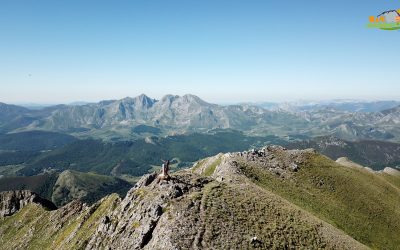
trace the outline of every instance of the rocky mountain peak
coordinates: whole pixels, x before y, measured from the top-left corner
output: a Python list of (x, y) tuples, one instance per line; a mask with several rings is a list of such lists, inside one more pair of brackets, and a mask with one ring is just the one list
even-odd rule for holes
[(57, 208), (51, 201), (44, 199), (35, 193), (28, 190), (16, 190), (14, 191), (10, 191), (0, 192), (0, 217), (10, 216), (17, 212), (21, 209), (27, 205), (32, 203), (37, 204), (49, 210), (53, 210)]
[(192, 102), (197, 103), (203, 105), (210, 105), (210, 104), (206, 102), (197, 96), (195, 95), (190, 94), (186, 94), (181, 97), (183, 101), (183, 102), (190, 103)]
[(177, 95), (168, 94), (164, 96), (161, 98), (162, 103), (163, 102), (171, 102), (180, 97)]
[(182, 104), (186, 104), (195, 103), (201, 105), (211, 105), (197, 96), (190, 94), (186, 94), (182, 96), (176, 95), (165, 95), (161, 100), (161, 102), (170, 104), (174, 102), (178, 102)]
[(153, 99), (143, 94), (140, 95), (133, 98), (131, 97), (126, 97), (122, 99), (115, 101), (121, 106), (130, 108), (141, 109), (147, 109), (152, 107), (157, 101), (156, 99)]
[(135, 105), (143, 107), (148, 108), (152, 107), (157, 101), (158, 100), (149, 97), (144, 94), (142, 94), (134, 98)]
[[(101, 101), (97, 104), (101, 107), (106, 106), (111, 104), (115, 102), (117, 100), (104, 100), (102, 101)], [(95, 104), (88, 104), (91, 105), (97, 105)]]

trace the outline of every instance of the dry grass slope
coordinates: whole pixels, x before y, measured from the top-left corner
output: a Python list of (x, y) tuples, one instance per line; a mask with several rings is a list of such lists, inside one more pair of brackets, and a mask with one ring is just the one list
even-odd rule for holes
[(392, 185), (399, 185), (399, 178), (384, 174), (382, 179), (380, 174), (371, 173), (363, 169), (343, 167), (328, 158), (321, 155), (310, 155), (309, 160), (302, 164), (298, 173), (291, 179), (278, 178), (258, 165), (245, 162), (239, 163), (244, 174), (260, 186), (281, 196), (293, 203), (309, 211), (316, 216), (342, 230), (355, 239), (373, 248), (380, 249), (397, 249), (400, 244), (400, 202), (400, 191)]

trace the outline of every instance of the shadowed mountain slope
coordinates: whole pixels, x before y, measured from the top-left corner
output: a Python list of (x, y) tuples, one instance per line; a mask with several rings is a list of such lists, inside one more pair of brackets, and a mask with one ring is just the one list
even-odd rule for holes
[(58, 173), (54, 172), (31, 176), (4, 177), (0, 179), (0, 191), (21, 190), (30, 190), (47, 199), (52, 201), (56, 206), (61, 206), (76, 199), (89, 204), (92, 204), (103, 197), (112, 193), (117, 193), (121, 196), (125, 196), (127, 192), (132, 186), (130, 183), (115, 177), (101, 175), (93, 173), (85, 173), (69, 170)]

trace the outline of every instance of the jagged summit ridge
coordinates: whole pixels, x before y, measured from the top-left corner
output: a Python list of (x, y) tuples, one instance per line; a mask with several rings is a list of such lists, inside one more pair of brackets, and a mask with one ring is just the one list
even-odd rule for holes
[[(224, 248), (236, 249), (261, 248), (267, 248), (276, 244), (266, 238), (261, 231), (246, 232), (246, 228), (252, 227), (253, 220), (260, 220), (264, 216), (268, 217), (272, 215), (263, 214), (257, 209), (253, 210), (249, 207), (240, 207), (241, 203), (238, 198), (251, 197), (251, 202), (255, 202), (262, 197), (270, 202), (274, 201), (282, 214), (296, 208), (288, 208), (283, 200), (275, 200), (266, 193), (261, 192), (257, 187), (246, 181), (241, 173), (236, 161), (239, 156), (245, 159), (257, 161), (263, 158), (267, 159), (275, 152), (282, 152), (283, 148), (279, 147), (269, 147), (261, 150), (238, 153), (219, 154), (200, 163), (191, 170), (182, 171), (172, 176), (171, 181), (157, 180), (157, 174), (151, 174), (144, 176), (121, 203), (120, 207), (115, 210), (98, 228), (94, 236), (89, 242), (88, 249), (96, 249), (111, 245), (114, 249), (174, 249), (179, 248), (183, 249)], [(362, 249), (364, 247), (344, 235), (338, 235), (347, 245), (329, 240), (327, 235), (323, 236), (322, 230), (321, 240), (331, 246)], [(305, 155), (316, 153), (310, 149), (306, 151), (291, 151), (290, 154), (300, 163)], [(229, 211), (234, 211), (236, 223), (230, 224), (224, 219), (218, 217)], [(292, 167), (291, 171), (298, 171), (288, 162), (281, 164), (274, 162), (269, 167), (281, 168)], [(310, 218), (302, 222), (312, 225), (317, 222), (316, 218)], [(321, 227), (328, 231), (336, 231), (331, 226), (325, 224)], [(219, 164), (215, 166), (213, 173), (206, 169), (215, 164), (215, 160)], [(253, 214), (255, 218), (245, 217), (249, 214)], [(296, 231), (301, 229), (294, 225)], [(234, 199), (228, 202), (224, 199)], [(225, 207), (228, 203), (230, 208)], [(219, 234), (219, 238), (214, 237)], [(231, 220), (230, 216), (226, 219)]]
[(43, 130), (67, 133), (80, 137), (91, 137), (111, 140), (142, 137), (141, 133), (135, 133), (135, 127), (143, 125), (146, 131), (158, 131), (156, 135), (164, 135), (181, 134), (195, 132), (206, 132), (213, 129), (230, 129), (239, 130), (251, 135), (273, 135), (284, 137), (288, 135), (313, 137), (324, 135), (332, 135), (348, 140), (370, 139), (398, 141), (400, 134), (398, 128), (400, 121), (400, 113), (396, 109), (372, 112), (347, 111), (328, 106), (324, 109), (314, 108), (304, 110), (280, 109), (270, 110), (249, 104), (221, 105), (209, 103), (194, 95), (188, 94), (182, 96), (174, 95), (165, 95), (159, 101), (143, 94), (136, 97), (129, 97), (119, 100), (111, 100), (79, 105), (61, 105), (44, 108), (43, 110), (31, 110), (16, 106), (8, 105), (0, 105), (0, 131), (15, 132), (34, 130)]
[(46, 129), (62, 131), (78, 128), (97, 129), (101, 129), (110, 128), (116, 126), (128, 129), (132, 126), (139, 125), (173, 128), (177, 130), (185, 130), (190, 128), (207, 129), (221, 127), (227, 127), (227, 123), (224, 120), (226, 116), (226, 110), (220, 106), (210, 104), (193, 95), (176, 96), (170, 95), (166, 95), (160, 100), (153, 99), (143, 94), (134, 98), (127, 97), (123, 99), (114, 101), (104, 101), (99, 103), (76, 106), (66, 106), (55, 111), (41, 123), (34, 123), (29, 126), (29, 129)]
[[(156, 172), (142, 177), (123, 199), (114, 194), (106, 197), (91, 206), (86, 206), (79, 202), (73, 202), (55, 211), (45, 211), (38, 206), (28, 205), (14, 216), (7, 217), (0, 225), (0, 239), (8, 248), (15, 249), (37, 248), (52, 249), (66, 248), (73, 249), (255, 249), (288, 248), (369, 249), (364, 244), (384, 249), (395, 249), (399, 240), (395, 237), (399, 232), (396, 226), (400, 223), (400, 219), (389, 211), (400, 204), (399, 200), (393, 199), (398, 193), (397, 175), (389, 175), (385, 173), (372, 173), (355, 168), (343, 167), (312, 149), (302, 150), (291, 150), (278, 146), (270, 146), (249, 151), (221, 154), (201, 160), (190, 169), (182, 170), (171, 175), (170, 181), (159, 179)], [(40, 216), (40, 220), (32, 220), (31, 215)], [(34, 235), (45, 235), (49, 237), (37, 239)], [(389, 224), (385, 223), (389, 218), (393, 223)], [(375, 213), (375, 208), (379, 208), (380, 213)], [(18, 227), (18, 231), (11, 230)]]
[[(222, 154), (201, 161), (192, 169), (184, 170), (172, 175), (169, 181), (159, 180), (156, 173), (145, 175), (123, 200), (113, 195), (105, 198), (89, 208), (74, 202), (54, 212), (48, 219), (48, 223), (52, 223), (52, 218), (57, 218), (64, 213), (71, 222), (66, 222), (59, 228), (40, 226), (33, 228), (46, 228), (48, 234), (55, 235), (49, 246), (56, 248), (55, 242), (64, 247), (94, 249), (219, 249), (225, 248), (234, 249), (244, 249), (282, 247), (287, 244), (292, 247), (300, 245), (318, 248), (323, 246), (338, 247), (345, 249), (361, 249), (365, 247), (331, 226), (266, 190), (261, 189), (247, 178), (242, 171), (240, 161), (244, 161), (262, 165), (268, 171), (275, 171), (286, 178), (297, 170), (291, 163), (296, 162), (300, 164), (310, 155), (316, 154), (311, 151), (288, 151), (280, 147), (268, 147), (263, 149), (245, 152)], [(62, 235), (58, 230), (72, 232), (66, 237), (60, 239), (57, 235)], [(331, 240), (331, 233), (341, 240)], [(27, 237), (24, 242), (32, 242), (32, 238)], [(287, 221), (288, 216), (294, 218), (293, 222)], [(20, 247), (13, 242), (12, 247), (19, 249)], [(267, 225), (280, 225), (272, 229)], [(72, 229), (67, 225), (78, 225)], [(295, 235), (308, 235), (305, 238)]]

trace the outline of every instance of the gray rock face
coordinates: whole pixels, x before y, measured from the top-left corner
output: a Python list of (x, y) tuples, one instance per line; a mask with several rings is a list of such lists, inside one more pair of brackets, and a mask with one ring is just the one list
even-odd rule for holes
[(117, 128), (122, 134), (130, 133), (132, 127), (139, 125), (143, 125), (155, 127), (162, 130), (166, 134), (180, 133), (191, 131), (206, 131), (210, 129), (223, 128), (227, 128), (249, 130), (260, 124), (266, 125), (270, 123), (281, 122), (277, 120), (289, 119), (293, 121), (301, 121), (302, 119), (286, 112), (281, 112), (269, 111), (259, 107), (247, 105), (240, 105), (224, 106), (208, 103), (196, 96), (188, 94), (182, 96), (166, 95), (160, 100), (156, 100), (143, 95), (133, 98), (128, 97), (120, 100), (106, 101), (76, 106), (62, 106), (56, 107), (50, 112), (41, 115), (23, 129), (30, 130), (35, 130), (40, 129), (44, 130), (70, 132), (77, 131), (106, 132)]
[[(7, 132), (27, 131), (36, 130), (57, 131), (86, 137), (88, 135), (98, 138), (135, 138), (143, 136), (131, 129), (137, 126), (145, 126), (155, 128), (156, 134), (169, 135), (190, 132), (204, 132), (214, 129), (232, 129), (244, 131), (250, 134), (259, 135), (272, 134), (284, 137), (290, 134), (297, 135), (317, 136), (331, 134), (344, 139), (350, 140), (367, 139), (400, 141), (400, 135), (399, 127), (400, 121), (400, 115), (399, 108), (373, 112), (354, 112), (328, 106), (315, 107), (310, 109), (282, 109), (270, 110), (246, 104), (225, 106), (208, 103), (193, 95), (178, 96), (174, 95), (166, 95), (158, 101), (143, 95), (132, 98), (128, 97), (120, 100), (104, 101), (81, 105), (61, 105), (49, 107), (38, 111), (29, 110), (16, 106), (0, 104), (0, 128)], [(398, 12), (387, 12), (387, 20), (392, 20)], [(395, 104), (391, 103), (390, 108)]]
[[(143, 177), (121, 202), (112, 214), (105, 216), (85, 249), (101, 249), (105, 248), (118, 249), (155, 249), (154, 246), (158, 249), (174, 249), (169, 239), (167, 232), (168, 228), (160, 230), (162, 222), (160, 222), (163, 215), (174, 200), (179, 200), (186, 194), (193, 192), (199, 191), (209, 182), (207, 179), (195, 177), (187, 174), (176, 175), (168, 181), (156, 179), (157, 175), (154, 173)], [(152, 239), (159, 237), (163, 239)], [(162, 235), (166, 236), (164, 239)]]
[(384, 16), (385, 18), (385, 22), (388, 23), (393, 23), (397, 21), (396, 18), (400, 16), (398, 12), (394, 10), (390, 10), (392, 11), (388, 11), (384, 12), (377, 17)]
[(290, 178), (294, 172), (296, 172), (300, 169), (299, 165), (312, 155), (316, 153), (315, 149), (297, 150), (289, 150), (281, 146), (268, 146), (258, 150), (255, 149), (248, 151), (236, 153), (234, 154), (237, 158), (239, 160), (257, 164), (263, 167), (270, 172), (281, 178)]
[(58, 209), (52, 202), (42, 198), (35, 193), (28, 190), (18, 190), (16, 191), (6, 191), (0, 193), (0, 217), (10, 216), (17, 212), (25, 206), (29, 204), (34, 203), (38, 204), (50, 210)]

